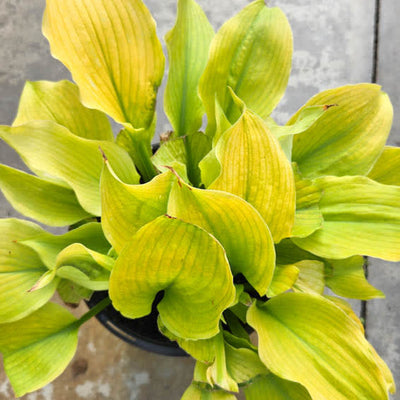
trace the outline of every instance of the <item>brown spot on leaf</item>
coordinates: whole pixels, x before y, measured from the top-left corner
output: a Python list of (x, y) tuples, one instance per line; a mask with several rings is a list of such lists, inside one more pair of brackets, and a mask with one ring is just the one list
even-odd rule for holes
[(323, 108), (325, 111), (332, 107), (335, 107), (339, 105), (337, 104), (327, 104), (329, 105), (324, 105)]
[(173, 131), (167, 131), (165, 132), (160, 134), (160, 141), (163, 143), (168, 141), (172, 135), (173, 133)]

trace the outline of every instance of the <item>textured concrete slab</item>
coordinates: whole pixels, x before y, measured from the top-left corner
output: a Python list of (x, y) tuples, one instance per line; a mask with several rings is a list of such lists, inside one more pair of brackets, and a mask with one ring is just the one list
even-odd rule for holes
[[(383, 300), (376, 300), (369, 302), (367, 310), (367, 331), (369, 339), (379, 353), (387, 362), (394, 374), (396, 383), (400, 386), (400, 263), (391, 263), (371, 258), (370, 262), (369, 275), (371, 283), (385, 292), (387, 298)], [(400, 55), (399, 51), (400, 41), (400, 26), (397, 19), (400, 14), (400, 3), (396, 0), (386, 0), (381, 2), (379, 30), (377, 76), (378, 82), (389, 95), (394, 107), (394, 121), (389, 143), (400, 147)], [(400, 400), (400, 391), (390, 398), (394, 400)]]
[[(305, 0), (300, 3), (296, 0), (271, 0), (269, 4), (280, 6), (287, 14), (294, 30), (295, 46), (292, 75), (287, 93), (274, 115), (282, 123), (311, 96), (321, 90), (345, 84), (370, 81), (372, 73), (374, 17), (374, 0), (337, 0)], [(174, 359), (147, 353), (125, 344), (110, 334), (95, 321), (90, 321), (82, 330), (77, 354), (72, 364), (59, 379), (39, 392), (25, 396), (24, 400), (105, 399), (122, 400), (178, 399), (191, 379), (193, 363), (190, 359)], [(41, 36), (40, 27), (45, 0), (0, 0), (0, 94), (0, 124), (11, 124), (17, 109), (18, 99), (25, 80), (56, 80), (69, 78), (69, 74), (61, 64), (51, 58), (46, 40)], [(389, 295), (387, 299), (372, 303), (368, 310), (368, 332), (371, 340), (394, 370), (400, 371), (399, 340), (399, 296), (396, 289), (399, 273), (393, 266), (373, 261), (374, 267), (370, 273), (372, 281)], [(400, 36), (396, 15), (400, 13), (398, 1), (394, 0), (385, 0), (382, 13), (379, 79), (397, 106), (397, 119), (395, 131), (399, 131), (400, 102), (399, 69), (400, 61), (396, 53)], [(246, 0), (198, 0), (216, 28), (250, 1)], [(145, 0), (158, 23), (158, 30), (161, 37), (172, 27), (175, 17), (175, 0)], [(21, 168), (21, 163), (14, 153), (0, 142), (0, 162)], [(12, 399), (12, 393), (3, 371), (0, 371), (0, 400)], [(0, 198), (0, 216), (5, 217), (17, 214)], [(160, 112), (158, 134), (170, 128), (166, 119)], [(157, 103), (160, 110), (162, 102), (162, 92)], [(399, 144), (400, 136), (392, 138)]]
[[(58, 379), (41, 390), (22, 397), (23, 400), (70, 400), (74, 399), (97, 400), (131, 400), (164, 399), (167, 394), (170, 399), (178, 399), (192, 380), (194, 362), (190, 357), (177, 358), (158, 355), (147, 352), (125, 343), (109, 332), (97, 321), (97, 320), (92, 319), (81, 328), (79, 335), (79, 346), (75, 357), (67, 369)], [(3, 370), (0, 370), (0, 400), (9, 400), (13, 398), (13, 392), (6, 378)], [(82, 304), (74, 313), (78, 316), (88, 310)]]

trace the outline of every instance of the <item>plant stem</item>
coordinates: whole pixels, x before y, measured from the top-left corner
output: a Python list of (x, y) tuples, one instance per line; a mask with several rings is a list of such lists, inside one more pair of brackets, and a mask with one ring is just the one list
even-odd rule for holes
[(136, 140), (132, 137), (133, 146), (132, 151), (132, 157), (135, 164), (144, 182), (148, 182), (157, 175), (157, 171), (153, 164), (151, 160), (151, 147), (146, 145), (143, 140)]
[(75, 324), (79, 325), (80, 326), (99, 313), (104, 310), (107, 306), (111, 304), (111, 299), (108, 297), (99, 302), (99, 303), (78, 319)]
[(183, 140), (186, 153), (187, 173), (188, 178), (192, 185), (196, 186), (198, 183), (195, 175), (193, 161), (192, 155), (191, 146), (189, 142), (189, 138), (184, 136), (183, 135)]

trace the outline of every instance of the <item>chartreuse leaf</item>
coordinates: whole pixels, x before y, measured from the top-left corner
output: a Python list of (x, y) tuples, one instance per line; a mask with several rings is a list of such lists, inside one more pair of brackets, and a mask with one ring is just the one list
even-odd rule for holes
[(321, 257), (337, 259), (341, 259), (360, 254), (380, 258), (391, 261), (400, 261), (400, 187), (380, 184), (365, 177), (324, 177), (313, 181), (324, 193), (320, 203), (320, 207), (324, 220), (323, 227), (306, 238), (292, 238), (293, 242), (298, 246)]
[(247, 383), (259, 375), (265, 374), (269, 371), (261, 361), (257, 353), (247, 348), (236, 348), (225, 342), (225, 349), (227, 370), (231, 377), (239, 384)]
[(314, 125), (315, 123), (324, 113), (327, 110), (332, 106), (336, 106), (336, 104), (332, 104), (328, 105), (320, 105), (306, 106), (300, 109), (296, 117), (291, 119), (286, 125), (281, 126), (277, 124), (270, 118), (267, 121), (269, 127), (274, 136), (278, 139), (281, 139), (286, 136), (291, 136), (296, 135), (305, 131)]
[(43, 273), (43, 274), (35, 284), (35, 285), (30, 288), (29, 291), (30, 292), (38, 290), (43, 288), (51, 283), (52, 283), (56, 276), (55, 270), (47, 270), (47, 271)]
[[(238, 384), (242, 384), (248, 382), (256, 376), (267, 372), (266, 368), (261, 361), (249, 342), (231, 335), (229, 340), (225, 340), (225, 332), (221, 332), (209, 339), (199, 340), (188, 340), (180, 338), (172, 334), (168, 330), (159, 319), (159, 330), (171, 340), (175, 340), (185, 351), (198, 361), (195, 372), (195, 381), (205, 382), (213, 386), (215, 385), (229, 391), (238, 391)], [(236, 339), (233, 342), (231, 338)], [(235, 346), (229, 343), (235, 343)], [(243, 341), (245, 345), (243, 348)]]
[(73, 315), (57, 304), (48, 303), (34, 313), (21, 320), (7, 324), (2, 325), (0, 331), (0, 351), (3, 355), (4, 369), (14, 390), (16, 397), (22, 396), (26, 393), (37, 390), (53, 380), (63, 372), (74, 355), (78, 340), (78, 326)]
[(216, 148), (214, 147), (200, 162), (199, 166), (201, 173), (201, 182), (206, 188), (210, 187), (215, 180), (220, 176), (221, 170), (221, 164), (216, 155)]
[(384, 361), (378, 354), (372, 345), (370, 345), (370, 350), (374, 356), (375, 360), (383, 375), (386, 383), (387, 389), (389, 393), (394, 394), (396, 391), (396, 385), (392, 373), (387, 365)]
[(400, 149), (396, 147), (385, 146), (382, 153), (374, 165), (372, 169), (368, 174), (368, 177), (378, 182), (389, 185), (395, 185), (400, 186)]
[(36, 120), (51, 120), (65, 127), (72, 133), (81, 137), (88, 139), (114, 141), (111, 125), (106, 115), (101, 112), (84, 107), (80, 101), (79, 88), (74, 84), (66, 80), (57, 82), (39, 81), (26, 83), (21, 96), (17, 115), (13, 123), (13, 126), (21, 125)]
[(208, 365), (213, 364), (215, 357), (215, 347), (218, 342), (220, 333), (208, 339), (190, 340), (179, 337), (170, 332), (159, 317), (157, 323), (158, 321), (158, 327), (161, 333), (167, 337), (172, 341), (176, 341), (182, 349), (186, 351), (190, 356), (199, 361)]
[(187, 137), (181, 137), (177, 138), (173, 138), (163, 143), (161, 143), (160, 147), (157, 151), (152, 157), (152, 162), (157, 168), (160, 172), (164, 172), (171, 171), (171, 167), (185, 182), (189, 183), (189, 180), (187, 172), (187, 155), (184, 141)]
[(93, 292), (92, 290), (85, 288), (71, 281), (65, 279), (61, 279), (57, 287), (57, 291), (63, 301), (68, 304), (78, 304), (83, 299), (90, 299)]
[(297, 383), (282, 379), (273, 374), (269, 373), (270, 374), (255, 378), (250, 385), (246, 386), (244, 390), (246, 398), (246, 400), (260, 400), (266, 398), (269, 400), (313, 400), (305, 388), (301, 385)]
[[(354, 256), (349, 258), (336, 260), (332, 259), (326, 259), (319, 257), (299, 248), (290, 240), (284, 240), (276, 246), (276, 250), (277, 262), (282, 263), (290, 263), (296, 266), (303, 262), (310, 263), (313, 259), (315, 262), (319, 261), (324, 263), (324, 276), (325, 284), (338, 295), (349, 298), (364, 299), (368, 299), (384, 297), (383, 293), (372, 286), (366, 279), (363, 268), (364, 260), (362, 256)], [(289, 281), (290, 275), (289, 270), (284, 278), (286, 282)], [(280, 267), (279, 263), (275, 271), (279, 273)], [(272, 283), (270, 288), (274, 286), (275, 275)]]
[(139, 176), (130, 158), (126, 152), (114, 143), (105, 141), (83, 139), (73, 134), (65, 128), (51, 121), (34, 121), (27, 124), (15, 127), (0, 126), (0, 137), (18, 152), (29, 168), (41, 177), (56, 177), (74, 190), (79, 202), (86, 211), (94, 215), (100, 215), (100, 195), (99, 184), (103, 161), (99, 146), (111, 162), (116, 172), (126, 183), (138, 183)]
[(40, 279), (48, 270), (35, 251), (19, 243), (19, 241), (29, 236), (41, 234), (43, 231), (40, 227), (30, 222), (16, 219), (0, 219), (0, 229), (2, 233), (0, 237), (0, 324), (14, 321), (23, 318), (47, 303), (53, 295), (57, 287), (58, 279), (54, 280), (47, 286), (34, 291), (30, 291)]
[(292, 158), (293, 136), (303, 132), (310, 128), (323, 114), (328, 109), (333, 105), (316, 105), (314, 106), (304, 107), (299, 113), (296, 120), (291, 120), (288, 124), (281, 126), (275, 123), (271, 117), (267, 118), (267, 123), (272, 133), (279, 141), (288, 159), (291, 160)]
[[(267, 223), (275, 242), (279, 242), (282, 238), (290, 236), (294, 220), (295, 208), (295, 185), (292, 167), (282, 150), (278, 142), (273, 136), (264, 122), (259, 117), (249, 110), (241, 103), (243, 113), (237, 122), (222, 135), (214, 149), (215, 157), (220, 165), (220, 174), (208, 188), (229, 192), (243, 198), (255, 207)], [(200, 167), (202, 174), (209, 175), (210, 164), (201, 162)], [(236, 96), (235, 101), (241, 102)]]
[(164, 109), (177, 136), (194, 134), (201, 127), (204, 108), (198, 94), (198, 87), (199, 81), (207, 62), (210, 43), (214, 35), (213, 29), (206, 16), (198, 4), (193, 0), (178, 0), (176, 25), (166, 34), (165, 39), (167, 45), (169, 60), (169, 71), (167, 84), (164, 97)]
[(190, 182), (195, 186), (199, 186), (200, 182), (200, 172), (198, 164), (211, 149), (211, 141), (209, 137), (202, 132), (196, 132), (188, 136), (177, 138), (173, 138), (161, 144), (161, 146), (153, 156), (152, 161), (162, 173), (168, 170), (172, 167), (186, 182)]
[(47, 225), (54, 226), (61, 226), (70, 225), (91, 216), (80, 205), (73, 190), (52, 182), (0, 164), (0, 184), (1, 190), (7, 199), (15, 209), (24, 215)]
[(129, 124), (134, 128), (148, 128), (153, 120), (156, 92), (163, 75), (165, 61), (161, 46), (156, 34), (155, 23), (149, 12), (141, 0), (111, 0), (94, 2), (90, 0), (49, 0), (44, 14), (43, 25), (43, 32), (49, 41), (52, 55), (64, 63), (71, 73), (80, 90), (82, 101), (85, 106), (101, 110), (120, 123)]
[(323, 222), (323, 218), (319, 206), (320, 199), (322, 194), (320, 190), (311, 180), (303, 179), (299, 174), (295, 173), (296, 197), (296, 209), (294, 225), (291, 236), (294, 237), (306, 237), (310, 235), (322, 226)]
[(193, 382), (187, 389), (182, 396), (181, 400), (237, 400), (236, 396), (231, 393), (216, 389), (213, 389)]
[(365, 335), (365, 331), (364, 326), (362, 322), (355, 312), (353, 310), (351, 306), (347, 301), (342, 298), (341, 298), (334, 296), (328, 295), (324, 295), (324, 297), (332, 302), (343, 311), (355, 322), (357, 326), (364, 335)]
[(242, 273), (261, 296), (265, 295), (272, 279), (275, 263), (275, 253), (272, 236), (265, 222), (258, 212), (248, 203), (242, 199), (232, 194), (219, 191), (197, 189), (178, 181), (172, 187), (168, 204), (168, 214), (187, 222), (199, 226), (214, 236), (222, 245), (227, 255), (233, 274)]
[(196, 361), (193, 376), (193, 381), (197, 383), (208, 383), (207, 378), (207, 370), (209, 366), (205, 363), (200, 361)]
[[(383, 375), (387, 385), (387, 389), (390, 393), (394, 393), (396, 390), (396, 388), (393, 376), (390, 370), (387, 365), (383, 360), (377, 353), (374, 348), (371, 344), (369, 344), (371, 352), (375, 360)], [(343, 310), (356, 324), (360, 331), (364, 335), (365, 333), (364, 326), (356, 314), (352, 309), (350, 304), (344, 300), (344, 299), (332, 296), (324, 296), (331, 301), (337, 306)]]
[(80, 244), (72, 244), (60, 252), (57, 257), (56, 264), (56, 274), (60, 277), (71, 281), (85, 288), (93, 290), (108, 290), (110, 273), (112, 269), (115, 261), (112, 258), (97, 252), (91, 250)]
[(156, 115), (153, 121), (149, 128), (145, 129), (146, 128), (134, 129), (132, 128), (128, 129), (124, 129), (117, 135), (116, 144), (125, 150), (131, 157), (140, 173), (143, 182), (147, 182), (157, 175), (157, 171), (151, 160), (152, 153), (151, 140), (154, 135), (156, 126)]
[(346, 400), (353, 398), (362, 399), (388, 399), (385, 380), (367, 341), (359, 328), (347, 314), (328, 300), (318, 295), (299, 293), (286, 293), (275, 297), (261, 305), (253, 304), (247, 315), (249, 324), (257, 331), (259, 338), (259, 356), (270, 371), (281, 378), (297, 382), (305, 387), (313, 400), (323, 400), (327, 399)]
[(214, 344), (214, 352), (215, 358), (213, 364), (208, 368), (206, 373), (208, 382), (213, 386), (217, 385), (219, 387), (227, 391), (239, 392), (238, 384), (232, 377), (228, 371), (227, 366), (227, 360), (226, 349), (222, 332), (220, 332), (216, 337)]
[(102, 225), (105, 235), (116, 251), (119, 253), (130, 240), (133, 235), (144, 225), (167, 212), (167, 205), (172, 183), (177, 178), (169, 171), (155, 177), (152, 181), (145, 184), (137, 185), (130, 185), (121, 181), (114, 172), (107, 161), (102, 173), (101, 184), (102, 212)]
[(278, 295), (292, 288), (296, 281), (299, 275), (300, 271), (298, 267), (294, 264), (282, 265), (277, 264), (275, 269), (273, 278), (270, 287), (268, 288), (267, 295), (269, 297), (273, 297)]
[(57, 256), (63, 249), (72, 244), (79, 243), (93, 250), (104, 254), (108, 252), (110, 248), (110, 245), (105, 238), (103, 233), (101, 223), (91, 223), (85, 224), (78, 228), (61, 235), (54, 235), (44, 231), (38, 232), (38, 234), (29, 236), (20, 240), (20, 243), (33, 249), (40, 257), (46, 266), (50, 269), (54, 269), (57, 263)]
[(342, 260), (326, 260), (326, 274), (325, 278), (326, 284), (330, 289), (338, 295), (343, 297), (364, 300), (376, 298), (383, 298), (385, 297), (384, 293), (372, 286), (366, 279), (364, 269), (364, 259), (360, 256), (356, 256)]
[[(328, 109), (310, 128), (294, 137), (292, 158), (298, 165), (302, 174), (306, 177), (315, 177), (325, 175), (366, 175), (382, 151), (391, 127), (393, 112), (392, 106), (387, 95), (380, 90), (380, 86), (372, 84), (359, 84), (346, 86), (321, 92), (309, 100), (304, 107), (325, 104), (335, 104), (339, 105)], [(296, 121), (301, 110), (293, 116), (289, 123)]]
[[(132, 238), (118, 257), (110, 277), (110, 296), (116, 309), (129, 318), (138, 318), (149, 314), (154, 299), (157, 293), (164, 290), (164, 296), (158, 306), (160, 317), (163, 323), (174, 335), (189, 339), (205, 339), (216, 335), (219, 330), (218, 324), (223, 311), (231, 305), (235, 297), (232, 275), (222, 246), (210, 235), (198, 227), (167, 216), (161, 216), (141, 228)], [(143, 248), (147, 251), (137, 251)]]
[(277, 264), (279, 265), (294, 264), (297, 262), (304, 260), (321, 260), (321, 258), (307, 251), (302, 249), (295, 245), (291, 239), (286, 239), (275, 245)]
[(216, 126), (216, 130), (212, 140), (213, 146), (215, 146), (222, 134), (232, 126), (232, 124), (228, 119), (224, 111), (217, 98), (215, 98), (215, 112)]
[(294, 291), (310, 293), (322, 294), (324, 290), (325, 285), (324, 272), (324, 263), (320, 261), (314, 260), (305, 260), (296, 262), (296, 266), (299, 270), (299, 274), (297, 279), (293, 287)]
[(228, 90), (229, 86), (245, 102), (248, 107), (262, 118), (266, 118), (276, 106), (285, 91), (291, 67), (292, 47), (292, 34), (288, 21), (280, 9), (266, 7), (264, 0), (256, 0), (246, 7), (234, 17), (225, 23), (213, 39), (210, 50), (209, 60), (200, 82), (200, 95), (205, 105), (209, 123), (208, 130), (211, 135), (215, 133), (215, 99), (217, 98), (228, 119), (233, 123), (239, 115), (235, 111), (232, 99)]

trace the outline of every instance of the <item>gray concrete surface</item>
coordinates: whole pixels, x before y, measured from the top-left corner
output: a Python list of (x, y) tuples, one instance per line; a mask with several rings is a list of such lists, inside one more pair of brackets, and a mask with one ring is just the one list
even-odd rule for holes
[[(387, 362), (395, 376), (395, 380), (399, 388), (399, 392), (392, 399), (400, 400), (400, 292), (399, 287), (400, 263), (391, 263), (371, 258), (369, 273), (371, 283), (385, 292), (386, 300), (374, 300), (368, 303), (367, 315), (369, 339), (379, 353)], [(377, 80), (389, 95), (394, 106), (395, 113), (393, 126), (389, 141), (391, 145), (400, 146), (400, 54), (399, 50), (400, 42), (400, 26), (397, 19), (400, 14), (400, 4), (398, 0), (383, 0), (381, 6), (379, 28)]]
[[(287, 93), (273, 116), (282, 123), (311, 96), (321, 90), (349, 83), (370, 82), (372, 74), (375, 8), (375, 0), (303, 0), (270, 0), (269, 4), (279, 6), (287, 13), (293, 28), (295, 41), (293, 72)], [(90, 321), (82, 330), (77, 354), (72, 364), (62, 376), (42, 390), (24, 397), (25, 400), (104, 399), (120, 400), (178, 399), (191, 379), (192, 361), (188, 359), (175, 359), (149, 354), (125, 344), (107, 332), (95, 321)], [(61, 64), (51, 58), (46, 40), (41, 36), (40, 26), (45, 0), (0, 0), (0, 124), (11, 124), (17, 109), (18, 99), (25, 80), (56, 80), (68, 78), (69, 74)], [(398, 265), (371, 260), (370, 276), (373, 283), (387, 294), (387, 300), (372, 301), (368, 307), (368, 334), (370, 339), (388, 363), (400, 382), (400, 297), (398, 289), (400, 270)], [(381, 0), (382, 4), (380, 27), (378, 79), (394, 101), (396, 118), (391, 142), (400, 145), (400, 63), (399, 54), (400, 28), (397, 20), (400, 10), (398, 0)], [(244, 0), (198, 0), (216, 27), (250, 1)], [(175, 0), (145, 0), (158, 23), (158, 31), (162, 37), (172, 26), (175, 16)], [(17, 167), (21, 166), (18, 156), (0, 142), (0, 162)], [(0, 370), (0, 400), (12, 399), (12, 392), (3, 372)], [(0, 217), (17, 215), (4, 200), (0, 198)], [(168, 121), (161, 114), (158, 133), (168, 129)], [(392, 400), (400, 400), (398, 393)]]

